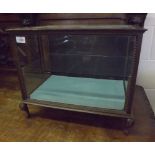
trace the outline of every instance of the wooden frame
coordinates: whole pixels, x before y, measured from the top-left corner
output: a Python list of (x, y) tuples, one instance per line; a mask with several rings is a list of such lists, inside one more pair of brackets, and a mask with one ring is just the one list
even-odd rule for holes
[[(8, 29), (7, 31), (10, 35), (11, 42), (11, 46), (14, 54), (14, 60), (15, 60), (18, 71), (19, 78), (21, 89), (23, 99), (23, 103), (20, 106), (22, 110), (26, 111), (28, 117), (29, 113), (27, 105), (31, 104), (39, 106), (49, 107), (55, 109), (60, 109), (69, 111), (73, 111), (92, 114), (99, 115), (115, 117), (123, 118), (127, 120), (126, 124), (126, 128), (127, 127), (131, 126), (133, 122), (132, 111), (132, 103), (134, 92), (137, 72), (139, 60), (141, 46), (142, 36), (144, 31), (145, 33), (145, 29), (141, 27), (129, 26), (123, 26), (115, 25), (117, 26), (91, 25), (53, 25), (49, 26), (45, 26), (31, 27), (20, 28)], [(127, 100), (125, 104), (124, 110), (121, 111), (119, 110), (103, 109), (99, 108), (88, 107), (73, 105), (68, 105), (60, 103), (54, 103), (42, 101), (34, 100), (30, 99), (27, 93), (25, 83), (23, 72), (21, 67), (20, 67), (18, 58), (17, 53), (17, 48), (15, 38), (15, 36), (25, 35), (27, 34), (34, 35), (34, 34), (38, 36), (39, 48), (40, 52), (42, 52), (45, 47), (47, 51), (48, 50), (42, 41), (41, 39), (42, 35), (47, 43), (47, 38), (43, 35), (50, 34), (63, 34), (61, 33), (74, 34), (89, 34), (87, 35), (95, 34), (102, 35), (117, 35), (134, 36), (135, 40), (134, 41), (133, 54), (133, 58), (131, 76), (129, 80), (128, 93)], [(48, 62), (46, 58), (44, 59), (47, 63), (47, 64), (42, 65), (46, 71), (48, 65)]]

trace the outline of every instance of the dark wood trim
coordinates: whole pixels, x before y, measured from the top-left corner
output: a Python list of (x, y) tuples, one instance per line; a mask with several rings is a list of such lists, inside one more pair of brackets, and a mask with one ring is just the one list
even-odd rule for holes
[(126, 15), (121, 13), (41, 13), (43, 14), (38, 14), (38, 18), (41, 20), (48, 20), (59, 19), (63, 20), (70, 19), (125, 19), (126, 17)]
[(80, 24), (76, 25), (58, 25), (42, 26), (28, 27), (24, 27), (14, 28), (6, 29), (6, 33), (7, 32), (13, 33), (15, 31), (16, 34), (19, 30), (20, 32), (25, 31), (30, 31), (28, 32), (33, 31), (62, 31), (60, 30), (65, 31), (69, 30), (73, 31), (76, 30), (78, 31), (83, 30), (88, 31), (92, 31), (96, 30), (95, 31), (99, 30), (106, 31), (123, 31), (128, 32), (128, 31), (132, 32), (136, 31), (137, 32), (141, 31), (144, 32), (145, 30), (144, 28), (140, 27), (133, 26), (129, 25), (93, 25), (85, 24), (81, 25)]
[(87, 113), (98, 115), (108, 116), (119, 117), (127, 118), (131, 118), (131, 115), (126, 113), (126, 112), (122, 110), (123, 111), (119, 110), (114, 110), (92, 107), (84, 106), (69, 104), (57, 103), (55, 102), (41, 101), (29, 99), (22, 101), (26, 104), (38, 105), (39, 106), (47, 107), (55, 109), (59, 109), (67, 111), (71, 111)]
[(141, 48), (142, 38), (142, 34), (141, 36), (140, 34), (135, 37), (134, 45), (133, 58), (132, 67), (131, 76), (129, 80), (128, 89), (128, 104), (126, 104), (125, 109), (125, 110), (127, 113), (131, 113), (132, 109), (132, 106), (134, 94), (136, 81), (138, 68), (140, 55)]

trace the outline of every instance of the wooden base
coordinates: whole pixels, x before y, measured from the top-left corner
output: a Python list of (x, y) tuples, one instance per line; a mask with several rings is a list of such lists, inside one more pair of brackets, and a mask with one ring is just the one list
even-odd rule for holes
[[(108, 114), (98, 115), (93, 113), (78, 111), (72, 111), (74, 113), (82, 116), (83, 114), (88, 115), (90, 116), (90, 114), (93, 119), (93, 117), (96, 118), (97, 116), (101, 116), (101, 119), (103, 116), (103, 119), (110, 118), (115, 118), (120, 119), (120, 124), (122, 124), (120, 129), (122, 129), (122, 131), (123, 131), (125, 135), (129, 135), (130, 128), (134, 125), (134, 121), (133, 117), (129, 116), (125, 116), (125, 114), (123, 118), (123, 116), (119, 117), (119, 115), (117, 115), (113, 116), (109, 114), (109, 117)], [(20, 105), (20, 109), (23, 111), (26, 118), (30, 118), (30, 112), (29, 114), (28, 104), (30, 104), (30, 102), (28, 103), (29, 102), (25, 103), (27, 102), (22, 102)], [(67, 113), (71, 112), (70, 110), (66, 109), (68, 110), (65, 109), (55, 108), (48, 106), (48, 108), (52, 108), (50, 109), (61, 111), (61, 110), (67, 112), (65, 113), (69, 112)], [(41, 106), (34, 103), (31, 105), (39, 106)], [(45, 105), (43, 105), (45, 106), (41, 105), (42, 107), (46, 107)], [(102, 119), (101, 120), (102, 122)]]

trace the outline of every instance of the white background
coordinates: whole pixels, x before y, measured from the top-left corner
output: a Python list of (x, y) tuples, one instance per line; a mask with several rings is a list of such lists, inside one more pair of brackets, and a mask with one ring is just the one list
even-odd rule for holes
[(138, 73), (137, 80), (137, 84), (138, 84), (144, 87), (149, 100), (153, 110), (154, 110), (155, 113), (155, 13), (149, 13), (147, 16), (145, 23), (145, 28), (149, 30), (148, 31), (144, 33), (142, 45), (140, 60), (139, 68)]

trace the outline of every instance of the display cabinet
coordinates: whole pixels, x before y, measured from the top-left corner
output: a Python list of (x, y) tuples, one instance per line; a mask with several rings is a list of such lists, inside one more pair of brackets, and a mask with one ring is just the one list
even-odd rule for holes
[(129, 126), (133, 123), (132, 108), (132, 104), (135, 87), (136, 78), (141, 46), (142, 36), (145, 29), (141, 27), (129, 25), (98, 25), (81, 24), (77, 25), (56, 25), (32, 27), (28, 27), (9, 29), (6, 31), (10, 33), (11, 46), (14, 54), (14, 58), (18, 71), (23, 101), (20, 105), (21, 109), (23, 110), (29, 115), (28, 105), (33, 103), (33, 105), (78, 112), (87, 113), (94, 115), (99, 115), (122, 118), (126, 120), (126, 125)]

